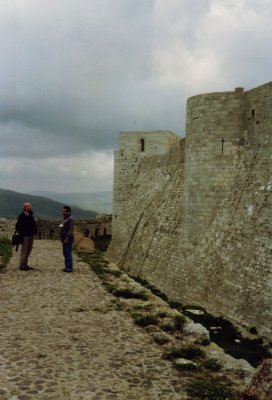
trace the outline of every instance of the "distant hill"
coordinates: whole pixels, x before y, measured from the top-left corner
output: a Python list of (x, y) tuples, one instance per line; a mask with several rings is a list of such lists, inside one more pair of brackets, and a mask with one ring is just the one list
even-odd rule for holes
[[(14, 191), (2, 189), (0, 187), (0, 218), (16, 218), (22, 210), (23, 203), (27, 201), (32, 202), (35, 218), (44, 219), (61, 219), (62, 215), (61, 211), (64, 204), (63, 202), (59, 202), (46, 197), (20, 193)], [(82, 219), (91, 219), (96, 217), (97, 214), (98, 213), (90, 210), (84, 210), (78, 207), (72, 207), (72, 213), (75, 218)]]
[(73, 192), (67, 193), (62, 193), (43, 191), (35, 191), (30, 194), (35, 195), (46, 197), (65, 204), (74, 205), (81, 208), (85, 210), (94, 210), (99, 213), (103, 213), (112, 214), (112, 191), (90, 192), (83, 192), (77, 193)]

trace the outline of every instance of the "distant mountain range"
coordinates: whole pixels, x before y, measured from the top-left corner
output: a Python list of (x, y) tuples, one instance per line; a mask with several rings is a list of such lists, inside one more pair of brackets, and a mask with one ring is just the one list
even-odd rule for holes
[[(2, 189), (0, 187), (0, 218), (16, 218), (22, 210), (23, 204), (24, 202), (29, 201), (33, 205), (33, 209), (35, 218), (42, 219), (62, 219), (62, 215), (61, 211), (64, 204), (69, 204), (68, 197), (64, 203), (64, 201), (60, 202), (46, 197), (20, 193), (14, 191)], [(74, 217), (80, 219), (91, 219), (96, 217), (97, 212), (89, 210), (84, 210), (78, 207), (72, 206), (72, 212)]]
[(90, 192), (83, 192), (77, 193), (73, 192), (67, 193), (61, 193), (45, 191), (35, 191), (30, 193), (30, 194), (44, 197), (52, 199), (61, 203), (79, 207), (85, 210), (94, 210), (98, 213), (112, 214), (112, 191)]

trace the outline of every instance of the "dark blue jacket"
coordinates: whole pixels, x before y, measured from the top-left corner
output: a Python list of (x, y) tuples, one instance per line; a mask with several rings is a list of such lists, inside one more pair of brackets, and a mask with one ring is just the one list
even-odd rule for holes
[(73, 218), (71, 215), (68, 217), (63, 219), (63, 221), (60, 227), (61, 227), (60, 232), (61, 240), (62, 242), (67, 239), (68, 239), (69, 242), (73, 242), (74, 238), (73, 234), (74, 222)]
[(28, 215), (23, 212), (19, 215), (15, 227), (17, 232), (22, 236), (28, 236), (32, 237), (37, 234), (37, 228), (35, 220), (32, 211), (30, 211), (29, 215)]

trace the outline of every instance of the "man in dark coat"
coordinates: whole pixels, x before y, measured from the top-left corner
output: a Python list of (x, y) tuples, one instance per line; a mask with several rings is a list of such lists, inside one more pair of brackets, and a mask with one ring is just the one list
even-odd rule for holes
[(74, 238), (73, 232), (74, 224), (74, 220), (71, 214), (71, 209), (69, 206), (65, 205), (62, 210), (63, 220), (62, 224), (60, 226), (60, 236), (63, 247), (63, 251), (64, 261), (65, 267), (63, 271), (68, 273), (73, 272), (73, 266), (72, 249)]
[(27, 271), (34, 268), (29, 267), (28, 263), (28, 259), (32, 250), (33, 244), (33, 238), (37, 233), (37, 228), (35, 220), (33, 214), (32, 207), (31, 203), (27, 202), (23, 206), (23, 211), (18, 217), (16, 224), (16, 230), (22, 237), (22, 244), (20, 258), (20, 270)]

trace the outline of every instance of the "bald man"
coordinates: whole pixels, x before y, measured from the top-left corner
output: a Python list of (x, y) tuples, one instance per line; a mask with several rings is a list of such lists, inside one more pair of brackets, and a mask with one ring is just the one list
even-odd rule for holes
[(37, 228), (35, 220), (33, 214), (32, 207), (31, 203), (27, 202), (23, 206), (23, 211), (18, 217), (16, 224), (16, 231), (22, 236), (23, 240), (21, 250), (20, 260), (20, 264), (19, 268), (23, 271), (28, 271), (34, 268), (29, 267), (28, 263), (28, 259), (32, 250), (33, 244), (33, 238), (37, 233)]

